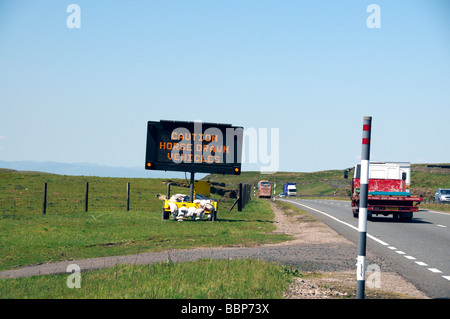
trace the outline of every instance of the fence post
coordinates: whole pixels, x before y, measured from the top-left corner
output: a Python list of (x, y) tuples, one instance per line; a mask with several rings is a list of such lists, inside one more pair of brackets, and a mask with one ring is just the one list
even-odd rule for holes
[(243, 198), (242, 194), (243, 196), (242, 187), (242, 183), (240, 183), (239, 186), (239, 192), (238, 199), (239, 197), (238, 206), (238, 211), (242, 211), (243, 205)]
[(47, 198), (47, 183), (44, 183), (44, 187), (43, 200), (43, 215), (46, 215)]
[(89, 182), (86, 182), (85, 197), (85, 212), (88, 212), (88, 205), (89, 189)]
[(128, 182), (127, 185), (127, 206), (126, 204), (127, 208), (127, 211), (129, 211), (130, 205), (129, 207), (130, 199), (130, 182)]

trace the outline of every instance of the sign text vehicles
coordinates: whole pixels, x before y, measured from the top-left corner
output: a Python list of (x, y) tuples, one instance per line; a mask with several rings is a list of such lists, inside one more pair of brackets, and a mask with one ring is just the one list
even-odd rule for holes
[(229, 174), (240, 174), (242, 149), (243, 127), (234, 127), (228, 124), (220, 124), (197, 122), (163, 121), (157, 122), (149, 120), (147, 134), (146, 165), (146, 169), (155, 170), (161, 170)]

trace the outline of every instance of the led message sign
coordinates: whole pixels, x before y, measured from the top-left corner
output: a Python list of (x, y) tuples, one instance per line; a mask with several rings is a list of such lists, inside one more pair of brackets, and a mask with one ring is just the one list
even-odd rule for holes
[(227, 124), (221, 124), (197, 122), (165, 121), (160, 122), (152, 121), (148, 122), (147, 138), (146, 159), (145, 168), (149, 170), (182, 171), (189, 172), (231, 174), (239, 175), (241, 170), (241, 161), (243, 130), (243, 127), (237, 127)]

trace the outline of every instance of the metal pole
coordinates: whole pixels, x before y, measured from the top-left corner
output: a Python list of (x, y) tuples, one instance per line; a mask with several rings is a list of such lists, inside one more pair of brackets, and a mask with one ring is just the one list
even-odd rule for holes
[(167, 194), (166, 199), (169, 200), (170, 198), (170, 193), (171, 183), (168, 183), (167, 186)]
[(85, 197), (85, 212), (88, 212), (88, 205), (89, 189), (89, 182), (86, 182)]
[(273, 200), (275, 203), (276, 197), (276, 187), (277, 181), (275, 176), (274, 181), (274, 185), (273, 196)]
[(189, 197), (191, 202), (195, 201), (194, 200), (194, 184), (195, 180), (194, 179), (194, 174), (196, 173), (192, 172), (191, 171), (190, 180), (190, 197)]
[(129, 207), (130, 199), (130, 184), (128, 181), (127, 186), (127, 201), (126, 208), (128, 212), (130, 207), (130, 205)]
[(358, 244), (357, 273), (357, 299), (364, 299), (365, 279), (366, 244), (367, 224), (367, 208), (368, 194), (369, 172), (370, 148), (372, 117), (366, 116), (363, 121), (362, 155), (361, 156), (360, 188), (359, 216), (358, 227)]
[(44, 183), (44, 187), (43, 202), (43, 215), (47, 214), (46, 213), (47, 201), (47, 183)]

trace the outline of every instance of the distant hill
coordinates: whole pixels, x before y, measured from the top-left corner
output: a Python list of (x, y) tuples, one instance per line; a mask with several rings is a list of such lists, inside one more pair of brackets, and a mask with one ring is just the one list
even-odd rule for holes
[[(4, 168), (22, 171), (33, 171), (44, 172), (62, 175), (89, 176), (108, 177), (150, 178), (185, 178), (184, 172), (147, 171), (143, 167), (114, 167), (90, 163), (70, 163), (50, 162), (22, 161), (6, 161), (0, 160), (0, 168)], [(202, 178), (207, 174), (196, 174), (196, 178)]]

